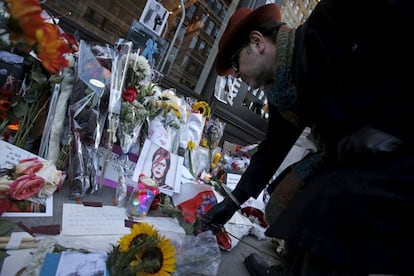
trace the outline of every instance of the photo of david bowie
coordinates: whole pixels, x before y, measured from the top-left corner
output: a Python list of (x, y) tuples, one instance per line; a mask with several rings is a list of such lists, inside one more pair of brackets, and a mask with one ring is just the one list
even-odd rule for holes
[(140, 21), (142, 23), (149, 29), (156, 33), (158, 35), (160, 35), (167, 21), (169, 12), (158, 2), (154, 0), (148, 0), (144, 9), (141, 16)]
[(133, 178), (133, 182), (138, 179), (139, 175), (143, 174), (150, 177), (156, 181), (161, 192), (172, 195), (175, 192), (180, 192), (181, 177), (183, 162), (183, 158), (178, 155), (171, 152), (167, 149), (147, 139), (144, 144), (136, 165)]

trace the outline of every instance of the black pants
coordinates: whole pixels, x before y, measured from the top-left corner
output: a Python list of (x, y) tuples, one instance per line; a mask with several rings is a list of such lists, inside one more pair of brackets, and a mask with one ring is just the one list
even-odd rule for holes
[(286, 276), (368, 276), (368, 274), (365, 274), (349, 272), (325, 261), (318, 257), (304, 250), (298, 248), (290, 244), (285, 241), (285, 250), (281, 257), (282, 257), (282, 261), (286, 266)]

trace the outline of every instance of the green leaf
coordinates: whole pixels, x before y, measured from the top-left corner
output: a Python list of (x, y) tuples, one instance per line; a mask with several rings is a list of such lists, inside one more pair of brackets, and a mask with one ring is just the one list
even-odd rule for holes
[(12, 113), (14, 117), (11, 118), (15, 118), (19, 120), (23, 118), (27, 111), (27, 106), (24, 102), (20, 101), (21, 102), (18, 102), (16, 106), (13, 108)]
[(51, 75), (49, 79), (49, 82), (54, 83), (59, 83), (63, 80), (64, 76), (62, 75), (58, 76), (60, 75)]
[(38, 71), (32, 71), (31, 75), (31, 79), (35, 81), (36, 83), (43, 84), (47, 82), (47, 77), (42, 73)]
[(15, 223), (8, 220), (0, 219), (0, 235), (4, 235), (8, 233), (10, 230), (14, 228), (15, 224)]
[(36, 94), (37, 93), (29, 93), (24, 96), (24, 100), (28, 103), (35, 103), (39, 100)]
[(0, 262), (3, 263), (4, 259), (10, 255), (5, 251), (0, 251)]

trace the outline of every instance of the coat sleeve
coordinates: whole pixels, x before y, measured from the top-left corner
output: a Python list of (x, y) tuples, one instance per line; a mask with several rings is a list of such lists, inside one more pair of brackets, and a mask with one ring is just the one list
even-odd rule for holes
[(272, 177), (301, 133), (302, 130), (297, 128), (282, 117), (275, 107), (270, 106), (270, 117), (266, 136), (259, 145), (257, 151), (252, 157), (249, 165), (243, 174), (234, 191), (233, 190), (233, 195), (238, 199), (241, 204), (251, 197), (256, 198), (269, 182)]

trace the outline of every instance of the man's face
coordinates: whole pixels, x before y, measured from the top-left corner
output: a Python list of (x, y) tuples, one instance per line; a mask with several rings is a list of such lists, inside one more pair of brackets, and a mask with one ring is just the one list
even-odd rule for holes
[[(241, 78), (243, 81), (254, 89), (259, 88), (272, 82), (273, 80), (273, 68), (274, 60), (272, 56), (269, 56), (269, 52), (264, 50), (264, 47), (269, 46), (264, 40), (261, 40), (257, 43), (252, 41), (240, 50), (238, 54), (233, 57), (233, 76), (237, 78)], [(234, 68), (235, 66), (236, 64), (238, 68)]]

